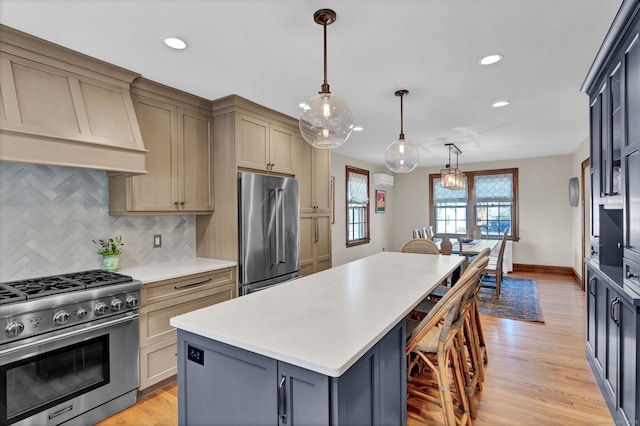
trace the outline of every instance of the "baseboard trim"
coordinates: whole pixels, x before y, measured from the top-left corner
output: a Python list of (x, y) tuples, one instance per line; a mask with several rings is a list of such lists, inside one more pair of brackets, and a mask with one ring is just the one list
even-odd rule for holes
[(513, 272), (524, 272), (539, 273), (558, 274), (563, 275), (576, 276), (575, 270), (571, 267), (557, 266), (541, 265), (523, 264), (519, 264), (513, 263)]
[(582, 277), (580, 276), (575, 268), (571, 268), (572, 271), (572, 275), (576, 284), (580, 287), (582, 288)]

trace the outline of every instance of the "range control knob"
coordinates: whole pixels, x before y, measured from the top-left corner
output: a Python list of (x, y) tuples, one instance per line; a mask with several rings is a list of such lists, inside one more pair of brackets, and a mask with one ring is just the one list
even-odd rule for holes
[(95, 307), (94, 311), (96, 315), (102, 315), (106, 313), (108, 309), (108, 307), (106, 303), (102, 302), (98, 302)]
[(137, 306), (138, 302), (138, 301), (137, 297), (132, 295), (128, 295), (126, 299), (126, 306), (130, 308), (133, 308)]
[(122, 299), (116, 298), (111, 302), (111, 309), (114, 311), (119, 311), (122, 309), (123, 305)]
[(88, 314), (87, 310), (83, 308), (78, 308), (77, 312), (77, 316), (82, 319), (83, 318)]
[(18, 336), (22, 333), (24, 329), (24, 325), (20, 322), (12, 321), (7, 325), (5, 330), (7, 335), (14, 337)]
[(65, 310), (62, 310), (55, 313), (53, 319), (54, 323), (58, 325), (63, 325), (69, 322), (71, 316), (69, 312)]

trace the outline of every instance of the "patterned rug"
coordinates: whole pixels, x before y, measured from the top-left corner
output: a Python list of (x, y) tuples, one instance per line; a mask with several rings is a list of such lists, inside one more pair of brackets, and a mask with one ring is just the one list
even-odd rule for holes
[(497, 298), (494, 290), (485, 288), (480, 288), (479, 301), (479, 310), (481, 314), (519, 320), (523, 320), (544, 323), (543, 313), (539, 301), (539, 297), (537, 283), (535, 279), (529, 278), (509, 277), (505, 275), (503, 278), (500, 297)]

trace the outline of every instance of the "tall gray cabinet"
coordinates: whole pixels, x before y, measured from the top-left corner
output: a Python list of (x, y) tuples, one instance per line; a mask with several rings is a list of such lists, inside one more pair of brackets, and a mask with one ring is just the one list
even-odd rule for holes
[(638, 369), (640, 354), (638, 350), (640, 327), (640, 62), (640, 2), (636, 0), (624, 0), (581, 89), (589, 96), (591, 143), (591, 248), (589, 257), (585, 260), (587, 267), (587, 358), (616, 424), (632, 425), (640, 423), (640, 375)]

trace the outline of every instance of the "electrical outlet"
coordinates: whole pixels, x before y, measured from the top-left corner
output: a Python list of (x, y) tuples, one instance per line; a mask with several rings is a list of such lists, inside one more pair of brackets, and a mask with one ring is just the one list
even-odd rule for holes
[(153, 247), (156, 248), (161, 247), (162, 244), (161, 239), (161, 234), (155, 234), (153, 237)]

